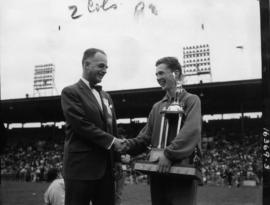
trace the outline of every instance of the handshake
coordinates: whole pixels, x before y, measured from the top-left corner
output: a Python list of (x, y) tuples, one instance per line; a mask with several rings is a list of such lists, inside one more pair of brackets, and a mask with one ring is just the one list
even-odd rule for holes
[(130, 150), (132, 143), (130, 140), (124, 139), (115, 138), (114, 145), (113, 143), (114, 147), (114, 150), (122, 154), (123, 154)]

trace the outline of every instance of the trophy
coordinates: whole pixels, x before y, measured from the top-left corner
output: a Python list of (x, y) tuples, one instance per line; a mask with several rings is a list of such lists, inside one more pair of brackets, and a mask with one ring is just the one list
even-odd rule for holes
[[(168, 139), (171, 141), (173, 139), (179, 134), (181, 127), (182, 119), (184, 115), (184, 111), (183, 109), (184, 105), (181, 102), (181, 94), (183, 90), (180, 80), (176, 80), (176, 93), (174, 98), (168, 107), (164, 107), (161, 112), (161, 121), (160, 130), (157, 147), (153, 147), (150, 152), (149, 161), (139, 161), (135, 163), (134, 168), (136, 170), (148, 173), (152, 173), (157, 172), (158, 167), (157, 164), (159, 158), (163, 153), (167, 145)], [(194, 177), (200, 181), (202, 181), (202, 175), (197, 165), (198, 160), (197, 153), (197, 146), (194, 151), (193, 163), (185, 163), (190, 159), (185, 159), (178, 163), (174, 163), (170, 170), (169, 174), (183, 175), (187, 177)]]

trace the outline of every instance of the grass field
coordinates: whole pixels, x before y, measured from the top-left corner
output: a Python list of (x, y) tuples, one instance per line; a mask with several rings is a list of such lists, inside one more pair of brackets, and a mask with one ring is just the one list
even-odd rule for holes
[[(205, 186), (199, 187), (198, 200), (198, 205), (261, 205), (262, 193), (262, 187), (242, 187), (238, 188), (234, 187), (230, 188), (226, 187)], [(2, 181), (1, 188), (1, 200), (3, 205), (43, 205), (43, 194), (46, 189), (48, 185), (47, 183), (32, 183), (20, 182)], [(132, 185), (126, 185), (124, 190), (123, 201), (123, 205), (150, 205), (151, 203), (149, 190), (149, 186), (145, 184), (137, 184)]]

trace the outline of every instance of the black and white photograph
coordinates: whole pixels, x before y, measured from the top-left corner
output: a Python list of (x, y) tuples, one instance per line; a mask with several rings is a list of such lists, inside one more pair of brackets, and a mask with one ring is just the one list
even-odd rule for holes
[(270, 0), (68, 0), (0, 0), (0, 35), (1, 155), (1, 185), (0, 202), (4, 205), (212, 205), (270, 205), (270, 9)]

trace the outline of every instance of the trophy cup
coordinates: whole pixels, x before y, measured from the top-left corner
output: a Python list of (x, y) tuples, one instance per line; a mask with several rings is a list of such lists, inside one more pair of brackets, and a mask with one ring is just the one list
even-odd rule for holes
[[(168, 139), (172, 140), (179, 134), (181, 127), (182, 119), (184, 115), (184, 111), (183, 109), (184, 105), (181, 102), (181, 94), (183, 90), (180, 80), (177, 80), (176, 91), (175, 97), (172, 102), (168, 107), (164, 107), (161, 112), (161, 123), (160, 130), (157, 147), (152, 148), (150, 152), (149, 161), (139, 161), (135, 163), (134, 168), (136, 170), (148, 173), (152, 173), (157, 172), (158, 167), (157, 164), (159, 158), (163, 153), (167, 145)], [(174, 163), (170, 170), (169, 174), (185, 175), (187, 177), (194, 177), (200, 181), (202, 181), (202, 175), (197, 165), (198, 160), (197, 153), (197, 146), (194, 151), (193, 162), (191, 166), (190, 163), (186, 163), (188, 159), (183, 160), (178, 163)]]

